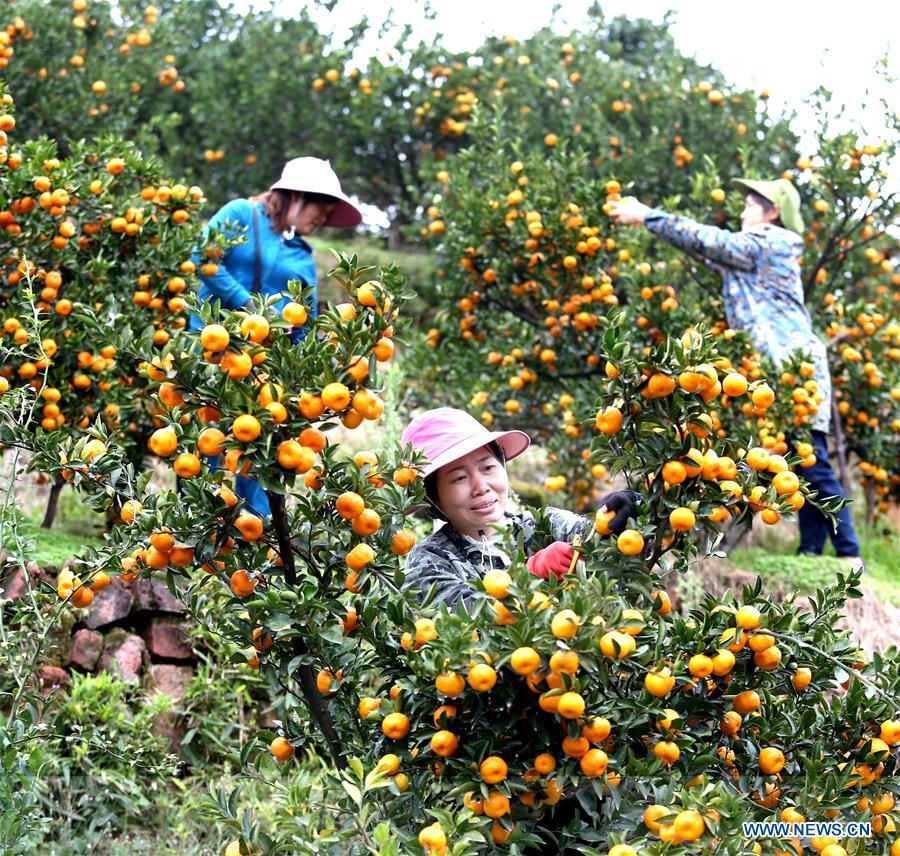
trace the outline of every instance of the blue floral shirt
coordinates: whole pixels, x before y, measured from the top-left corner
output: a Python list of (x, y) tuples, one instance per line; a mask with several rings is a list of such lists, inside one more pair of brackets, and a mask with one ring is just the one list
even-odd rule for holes
[(814, 332), (810, 315), (805, 305), (800, 270), (803, 241), (801, 236), (774, 224), (761, 224), (737, 233), (698, 223), (690, 219), (651, 209), (645, 217), (645, 225), (651, 233), (694, 256), (722, 278), (726, 318), (731, 328), (747, 332), (759, 351), (780, 363), (798, 349), (809, 358), (815, 368), (814, 377), (823, 396), (823, 402), (811, 425), (814, 430), (829, 432), (832, 389), (825, 345)]

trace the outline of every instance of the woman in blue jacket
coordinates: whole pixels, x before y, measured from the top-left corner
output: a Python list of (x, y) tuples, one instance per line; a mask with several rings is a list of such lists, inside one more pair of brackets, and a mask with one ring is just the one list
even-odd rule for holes
[[(341, 191), (340, 181), (327, 160), (311, 157), (302, 157), (288, 161), (279, 180), (260, 196), (231, 200), (210, 219), (207, 230), (218, 230), (230, 238), (246, 232), (246, 241), (226, 251), (215, 275), (203, 277), (199, 293), (200, 300), (220, 302), (223, 308), (233, 310), (252, 306), (252, 296), (256, 291), (267, 297), (282, 295), (289, 280), (301, 280), (306, 287), (317, 285), (317, 271), (312, 248), (304, 239), (321, 226), (344, 228), (356, 227), (362, 220), (360, 209)], [(267, 496), (255, 481), (239, 475), (236, 480), (236, 493), (259, 515), (271, 514)], [(204, 324), (195, 314), (190, 321), (189, 329), (198, 332)], [(290, 299), (285, 293), (273, 308), (278, 314)], [(314, 291), (309, 315), (316, 315), (317, 301)], [(210, 459), (211, 468), (217, 466), (217, 459)]]

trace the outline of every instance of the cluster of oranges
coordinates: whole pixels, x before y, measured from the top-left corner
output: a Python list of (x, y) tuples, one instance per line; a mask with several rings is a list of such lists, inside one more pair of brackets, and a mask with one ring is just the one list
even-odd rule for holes
[[(519, 825), (532, 830), (560, 802), (596, 779), (600, 793), (616, 792), (641, 801), (625, 782), (631, 776), (656, 778), (667, 770), (690, 779), (678, 796), (644, 805), (641, 824), (632, 831), (643, 843), (703, 844), (706, 852), (716, 852), (728, 813), (691, 794), (701, 791), (708, 798), (712, 784), (762, 780), (763, 787), (748, 794), (761, 811), (780, 809), (786, 822), (803, 822), (803, 815), (785, 796), (800, 800), (805, 778), (790, 728), (772, 733), (770, 722), (778, 706), (809, 703), (831, 671), (818, 662), (812, 648), (806, 665), (789, 637), (790, 651), (781, 647), (786, 615), (760, 604), (717, 603), (703, 616), (694, 614), (692, 628), (702, 621), (705, 629), (690, 636), (687, 649), (679, 650), (668, 595), (659, 589), (644, 603), (621, 608), (621, 604), (586, 615), (565, 604), (604, 602), (593, 589), (578, 600), (577, 590), (592, 583), (578, 573), (551, 589), (513, 570), (489, 570), (480, 582), (487, 608), (461, 624), (456, 615), (420, 616), (401, 642), (408, 656), (417, 693), (408, 699), (396, 682), (388, 699), (363, 697), (358, 712), (363, 721), (380, 724), (385, 749), (375, 766), (387, 776), (398, 776), (402, 794), (426, 767), (447, 799), (490, 821), (492, 842), (506, 845)], [(877, 835), (892, 831), (893, 798), (889, 791), (868, 795), (887, 771), (892, 747), (900, 746), (900, 724), (890, 719), (865, 726), (840, 763), (854, 768), (849, 787), (867, 788), (856, 808), (870, 812)], [(449, 832), (438, 822), (421, 829), (419, 840), (427, 853), (446, 853)], [(626, 770), (637, 743), (660, 768)], [(610, 854), (643, 853), (637, 841), (613, 845)], [(600, 671), (616, 686), (596, 690)], [(641, 703), (616, 712), (621, 698)], [(822, 839), (818, 852), (839, 842)], [(508, 715), (513, 698), (521, 716)], [(841, 812), (829, 808), (824, 815), (833, 820)], [(748, 843), (753, 852), (762, 853), (761, 845)], [(714, 764), (694, 760), (715, 756)]]

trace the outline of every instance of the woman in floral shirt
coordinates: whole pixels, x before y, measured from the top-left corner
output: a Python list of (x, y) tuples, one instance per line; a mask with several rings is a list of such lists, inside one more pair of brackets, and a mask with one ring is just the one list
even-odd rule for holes
[[(804, 469), (803, 475), (820, 497), (845, 496), (830, 464), (825, 440), (830, 429), (831, 381), (825, 346), (814, 331), (805, 303), (799, 268), (803, 249), (803, 230), (799, 194), (789, 180), (763, 181), (740, 179), (733, 182), (746, 196), (739, 234), (647, 207), (632, 196), (614, 204), (610, 215), (620, 224), (645, 226), (651, 233), (690, 254), (722, 277), (726, 318), (731, 328), (746, 331), (760, 352), (780, 362), (798, 350), (811, 360), (823, 402), (811, 425), (817, 463)], [(834, 531), (823, 514), (807, 503), (798, 513), (800, 529), (800, 553), (821, 554), (827, 537), (831, 537), (837, 555), (851, 560), (854, 565), (861, 564), (858, 541), (848, 507), (838, 513), (838, 526)]]

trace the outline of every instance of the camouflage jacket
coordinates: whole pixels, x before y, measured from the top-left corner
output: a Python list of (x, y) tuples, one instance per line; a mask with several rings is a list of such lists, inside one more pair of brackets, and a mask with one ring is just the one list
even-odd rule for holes
[(796, 350), (804, 353), (814, 365), (814, 377), (823, 396), (823, 402), (811, 425), (813, 429), (827, 433), (830, 427), (831, 411), (831, 381), (825, 345), (814, 332), (810, 315), (806, 307), (800, 272), (803, 237), (773, 224), (760, 224), (742, 232), (732, 232), (652, 209), (644, 220), (649, 231), (669, 243), (690, 253), (722, 278), (726, 318), (731, 328), (746, 331), (759, 351), (780, 363)]
[(452, 608), (461, 597), (468, 604), (472, 590), (471, 582), (492, 568), (504, 568), (510, 565), (510, 557), (497, 547), (506, 543), (513, 552), (520, 545), (528, 557), (554, 541), (570, 541), (585, 530), (589, 523), (585, 518), (563, 509), (548, 507), (538, 512), (537, 518), (528, 511), (518, 514), (506, 513), (509, 525), (506, 533), (499, 542), (486, 542), (484, 547), (458, 533), (449, 523), (416, 545), (407, 556), (404, 590), (416, 589), (424, 602), (433, 588), (432, 604), (445, 603)]

